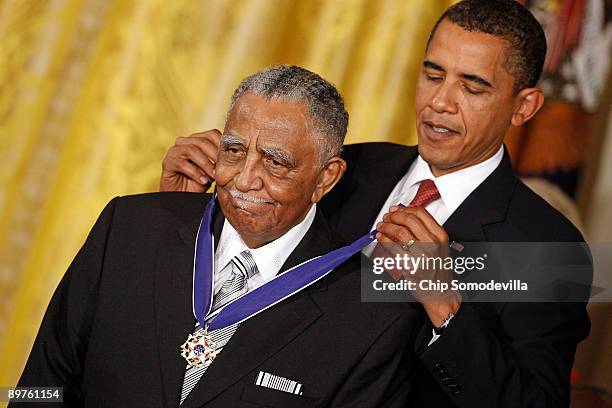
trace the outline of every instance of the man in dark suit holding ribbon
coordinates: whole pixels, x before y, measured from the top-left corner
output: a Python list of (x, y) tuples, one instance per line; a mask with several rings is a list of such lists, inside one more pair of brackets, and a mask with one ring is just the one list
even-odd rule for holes
[(414, 363), (412, 345), (422, 317), (410, 304), (361, 303), (360, 299), (359, 252), (375, 238), (368, 233), (348, 245), (340, 242), (316, 205), (335, 186), (347, 167), (339, 155), (349, 119), (337, 89), (317, 75), (300, 67), (278, 66), (247, 77), (234, 93), (219, 148), (216, 170), (217, 194), (162, 193), (116, 198), (108, 204), (60, 284), (49, 306), (18, 386), (63, 386), (65, 402), (69, 406), (223, 407), (256, 406), (300, 407), (321, 406), (371, 407), (404, 405), (410, 392)]
[[(347, 172), (337, 187), (321, 201), (321, 207), (340, 233), (349, 241), (377, 227), (379, 242), (397, 243), (407, 250), (417, 242), (431, 242), (444, 245), (450, 242), (584, 242), (582, 235), (571, 223), (523, 184), (514, 174), (503, 140), (509, 127), (522, 125), (533, 117), (543, 105), (543, 93), (536, 86), (546, 55), (546, 40), (542, 28), (526, 8), (513, 0), (464, 0), (450, 7), (440, 18), (431, 32), (417, 85), (415, 103), (419, 147), (407, 147), (385, 143), (369, 143), (346, 146), (341, 156), (347, 161)], [(524, 303), (520, 302), (469, 303), (457, 292), (452, 292), (447, 298), (421, 302), (425, 318), (414, 348), (423, 364), (412, 400), (414, 406), (558, 407), (569, 405), (570, 373), (577, 344), (588, 335), (589, 327), (585, 296), (578, 302)], [(219, 139), (219, 133), (213, 130), (177, 140), (166, 156), (160, 185), (162, 190), (202, 191), (214, 180), (215, 147)], [(592, 277), (588, 260), (584, 275), (578, 279), (588, 284)], [(584, 260), (568, 259), (567, 264)]]

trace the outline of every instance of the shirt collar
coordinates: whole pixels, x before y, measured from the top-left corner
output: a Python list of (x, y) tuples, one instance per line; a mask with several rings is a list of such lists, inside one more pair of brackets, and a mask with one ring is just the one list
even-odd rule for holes
[(314, 220), (316, 212), (316, 204), (313, 204), (304, 219), (279, 238), (261, 247), (254, 249), (248, 248), (234, 227), (225, 219), (219, 242), (215, 254), (215, 268), (217, 272), (225, 267), (231, 260), (235, 256), (245, 250), (249, 250), (253, 256), (259, 272), (264, 281), (272, 280), (278, 273), (288, 257), (298, 245), (312, 224)]
[(503, 146), (500, 146), (499, 150), (491, 157), (484, 161), (475, 165), (447, 174), (437, 177), (435, 177), (431, 171), (429, 164), (419, 155), (416, 160), (414, 165), (409, 171), (405, 186), (411, 188), (426, 179), (433, 179), (449, 214), (452, 214), (471, 193), (496, 169), (501, 162), (504, 152)]

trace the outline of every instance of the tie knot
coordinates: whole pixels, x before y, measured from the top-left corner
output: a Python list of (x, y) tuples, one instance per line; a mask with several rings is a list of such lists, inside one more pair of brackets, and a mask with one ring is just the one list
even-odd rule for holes
[(234, 257), (231, 262), (234, 264), (238, 272), (242, 274), (244, 277), (249, 278), (256, 274), (258, 272), (256, 264), (252, 255), (249, 250), (244, 250), (239, 254)]
[(421, 181), (417, 192), (415, 196), (411, 202), (410, 202), (409, 206), (414, 207), (423, 207), (431, 202), (440, 198), (440, 194), (433, 180), (429, 179)]

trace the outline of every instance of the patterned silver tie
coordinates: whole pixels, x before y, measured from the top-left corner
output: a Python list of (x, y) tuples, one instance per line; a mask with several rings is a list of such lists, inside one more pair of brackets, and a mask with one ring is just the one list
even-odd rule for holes
[[(239, 297), (248, 291), (247, 282), (249, 278), (258, 273), (257, 267), (251, 254), (247, 249), (236, 256), (231, 261), (232, 273), (228, 279), (224, 282), (221, 288), (214, 297), (211, 312), (217, 309)], [(185, 372), (181, 394), (180, 405), (193, 389), (206, 370), (208, 366), (196, 367), (188, 367)], [(219, 329), (210, 332), (211, 338), (215, 341), (218, 354), (226, 344), (237, 329), (240, 324), (236, 324)], [(204, 329), (197, 323), (194, 333)]]

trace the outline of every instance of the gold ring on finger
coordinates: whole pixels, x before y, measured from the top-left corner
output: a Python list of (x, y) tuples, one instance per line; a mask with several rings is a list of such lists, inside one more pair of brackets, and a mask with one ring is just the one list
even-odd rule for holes
[(402, 244), (401, 247), (404, 251), (408, 251), (413, 244), (414, 246), (415, 240), (413, 239), (411, 239), (405, 243)]

